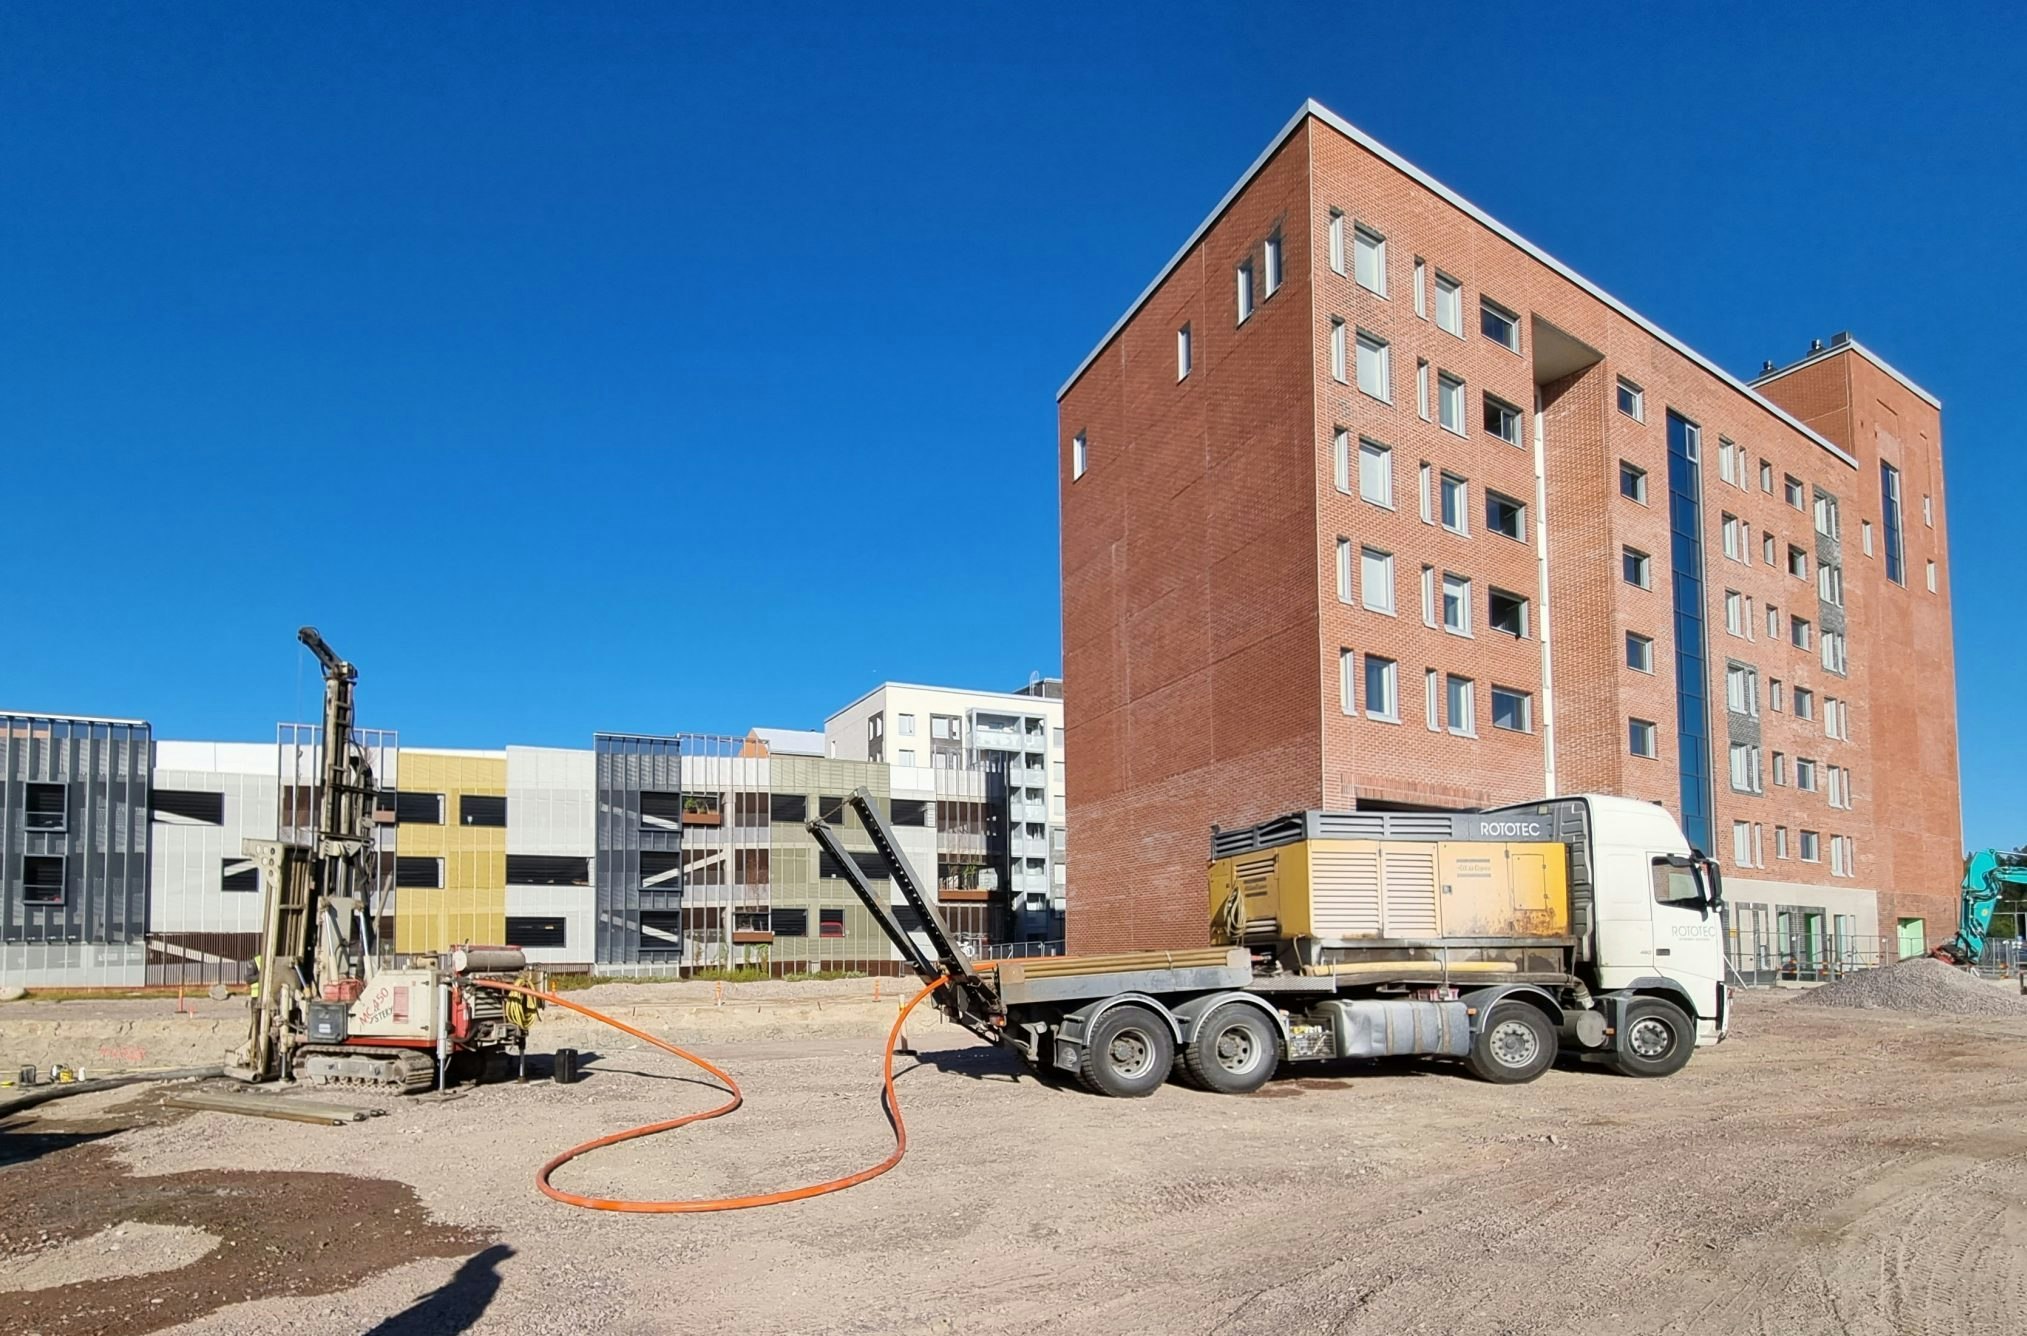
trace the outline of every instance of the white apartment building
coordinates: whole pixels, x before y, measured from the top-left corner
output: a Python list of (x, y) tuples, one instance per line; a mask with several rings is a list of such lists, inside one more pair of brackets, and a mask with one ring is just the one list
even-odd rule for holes
[(1067, 880), (1061, 679), (1043, 678), (1013, 692), (982, 691), (894, 682), (883, 683), (829, 715), (823, 729), (826, 753), (832, 759), (872, 761), (891, 767), (895, 790), (934, 791), (948, 784), (955, 772), (980, 772), (986, 777), (987, 842), (996, 890), (1005, 890), (1011, 942), (1061, 942)]

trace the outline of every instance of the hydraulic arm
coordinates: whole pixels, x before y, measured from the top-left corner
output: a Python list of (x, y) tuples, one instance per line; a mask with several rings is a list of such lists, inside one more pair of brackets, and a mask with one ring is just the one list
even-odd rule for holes
[(1961, 966), (1975, 966), (1982, 957), (1995, 910), (2008, 886), (2027, 886), (2027, 851), (1978, 850), (1967, 858), (1961, 887), (1960, 926), (1953, 940), (1935, 949), (1931, 955)]

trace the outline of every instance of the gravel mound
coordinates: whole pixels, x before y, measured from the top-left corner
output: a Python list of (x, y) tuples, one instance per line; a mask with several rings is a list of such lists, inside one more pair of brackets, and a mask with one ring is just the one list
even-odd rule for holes
[(1984, 981), (1966, 971), (1932, 958), (1916, 958), (1891, 966), (1860, 971), (1813, 990), (1797, 1000), (1802, 1004), (1974, 1016), (2027, 1016), (2027, 999), (2004, 987)]

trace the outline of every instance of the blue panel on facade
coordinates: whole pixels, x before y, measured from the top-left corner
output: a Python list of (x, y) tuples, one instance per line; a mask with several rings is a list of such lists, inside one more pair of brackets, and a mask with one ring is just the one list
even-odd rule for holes
[(1712, 820), (1709, 757), (1708, 651), (1704, 607), (1704, 569), (1701, 524), (1700, 460), (1700, 428), (1670, 410), (1667, 417), (1669, 461), (1669, 509), (1671, 529), (1671, 588), (1674, 621), (1677, 700), (1677, 742), (1682, 826), (1693, 848), (1710, 851)]

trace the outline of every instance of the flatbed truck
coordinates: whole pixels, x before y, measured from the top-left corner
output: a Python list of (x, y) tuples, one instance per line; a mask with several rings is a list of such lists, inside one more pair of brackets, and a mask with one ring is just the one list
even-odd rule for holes
[[(1239, 830), (1213, 830), (1207, 890), (1209, 947), (975, 962), (948, 930), (867, 789), (848, 800), (886, 866), (892, 889), (876, 885), (821, 818), (806, 824), (901, 955), (925, 981), (946, 978), (934, 1001), (955, 1022), (1016, 1052), (1032, 1069), (1067, 1074), (1103, 1096), (1147, 1096), (1171, 1077), (1223, 1094), (1258, 1090), (1283, 1063), (1412, 1056), (1454, 1061), (1490, 1083), (1530, 1082), (1566, 1053), (1634, 1077), (1668, 1076), (1727, 1033), (1729, 1001), (1723, 975), (1720, 872), (1658, 805), (1607, 795), (1569, 796), (1481, 812), (1302, 812)], [(896, 908), (915, 911), (906, 929)]]

